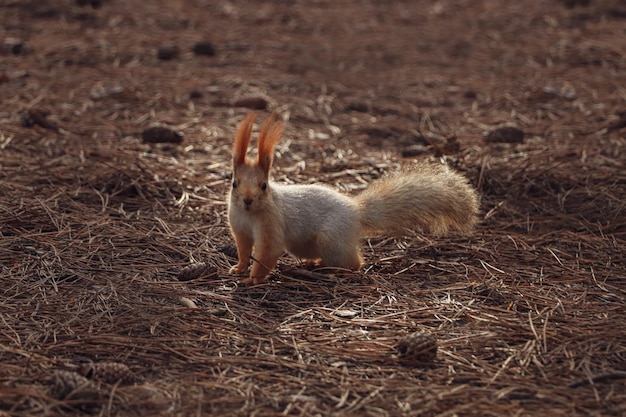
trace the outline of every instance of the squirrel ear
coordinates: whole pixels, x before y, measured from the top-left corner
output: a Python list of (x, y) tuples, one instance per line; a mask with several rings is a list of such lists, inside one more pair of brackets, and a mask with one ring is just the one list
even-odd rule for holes
[(245, 163), (247, 150), (250, 141), (253, 125), (257, 115), (256, 112), (251, 112), (242, 121), (237, 131), (233, 147), (233, 166), (236, 167)]
[(273, 113), (263, 124), (259, 133), (258, 148), (258, 158), (257, 163), (267, 175), (269, 173), (273, 160), (274, 150), (284, 130), (284, 126), (280, 121), (276, 119), (276, 115)]

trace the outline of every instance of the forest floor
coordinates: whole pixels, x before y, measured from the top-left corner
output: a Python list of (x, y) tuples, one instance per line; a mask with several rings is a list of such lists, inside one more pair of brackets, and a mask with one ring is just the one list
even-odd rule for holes
[[(1, 0), (0, 9), (0, 416), (100, 415), (104, 416), (281, 415), (322, 416), (626, 416), (626, 6), (619, 0), (516, 1), (474, 0), (331, 1), (155, 0)], [(445, 163), (464, 174), (481, 194), (481, 222), (474, 235), (438, 237), (416, 232), (402, 238), (375, 238), (363, 242), (365, 264), (361, 272), (341, 273), (307, 269), (286, 255), (267, 284), (245, 288), (228, 271), (237, 259), (225, 216), (233, 132), (250, 109), (279, 114), (287, 127), (275, 159), (275, 181), (330, 184), (352, 195), (377, 178), (408, 163)], [(407, 363), (398, 353), (399, 342), (414, 333), (437, 340), (436, 358)], [(167, 128), (157, 144), (150, 127)]]

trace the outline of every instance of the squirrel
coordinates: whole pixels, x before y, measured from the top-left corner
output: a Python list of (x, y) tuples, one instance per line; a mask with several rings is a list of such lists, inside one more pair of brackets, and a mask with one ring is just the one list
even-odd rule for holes
[(384, 176), (354, 197), (343, 194), (325, 185), (285, 185), (271, 182), (270, 175), (275, 149), (285, 127), (273, 113), (261, 126), (258, 136), (258, 154), (254, 160), (246, 156), (256, 116), (254, 112), (247, 115), (238, 128), (234, 142), (232, 160), (233, 174), (228, 203), (228, 220), (238, 253), (238, 263), (230, 269), (230, 274), (246, 274), (252, 258), (253, 262), (249, 276), (243, 280), (244, 284), (258, 285), (265, 282), (285, 250), (300, 259), (322, 266), (359, 270), (363, 262), (360, 250), (360, 240), (365, 237), (386, 234), (401, 234), (408, 229), (418, 229), (440, 235), (452, 229), (468, 234), (476, 225), (479, 206), (477, 194), (464, 177), (444, 166), (428, 165), (403, 169), (394, 174)]

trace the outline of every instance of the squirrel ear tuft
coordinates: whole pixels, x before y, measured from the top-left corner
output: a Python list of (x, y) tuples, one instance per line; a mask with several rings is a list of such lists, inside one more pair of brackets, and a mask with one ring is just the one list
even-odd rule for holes
[(273, 113), (263, 124), (259, 133), (258, 148), (258, 155), (257, 164), (263, 169), (266, 174), (268, 174), (273, 161), (274, 150), (284, 130), (284, 125), (277, 119), (275, 114)]
[(250, 112), (243, 120), (238, 128), (233, 147), (233, 166), (238, 166), (245, 163), (247, 150), (249, 144), (254, 123), (257, 116), (257, 112)]

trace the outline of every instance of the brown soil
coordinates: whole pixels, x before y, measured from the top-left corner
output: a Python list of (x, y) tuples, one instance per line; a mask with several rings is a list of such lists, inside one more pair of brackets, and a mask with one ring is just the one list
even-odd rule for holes
[[(621, 0), (545, 1), (443, 0), (439, 1), (225, 0), (2, 0), (0, 12), (0, 416), (121, 415), (527, 416), (626, 415), (626, 7)], [(236, 125), (251, 108), (280, 114), (288, 126), (278, 150), (275, 175), (278, 181), (332, 183), (352, 194), (383, 173), (413, 160), (441, 160), (466, 174), (481, 193), (483, 221), (473, 236), (437, 238), (415, 234), (402, 239), (374, 239), (364, 242), (366, 264), (362, 272), (341, 274), (306, 270), (288, 256), (268, 284), (252, 288), (241, 287), (227, 269), (236, 261), (225, 215), (231, 145)], [(414, 332), (434, 335), (439, 346), (435, 361), (408, 363), (398, 356), (398, 342)]]

